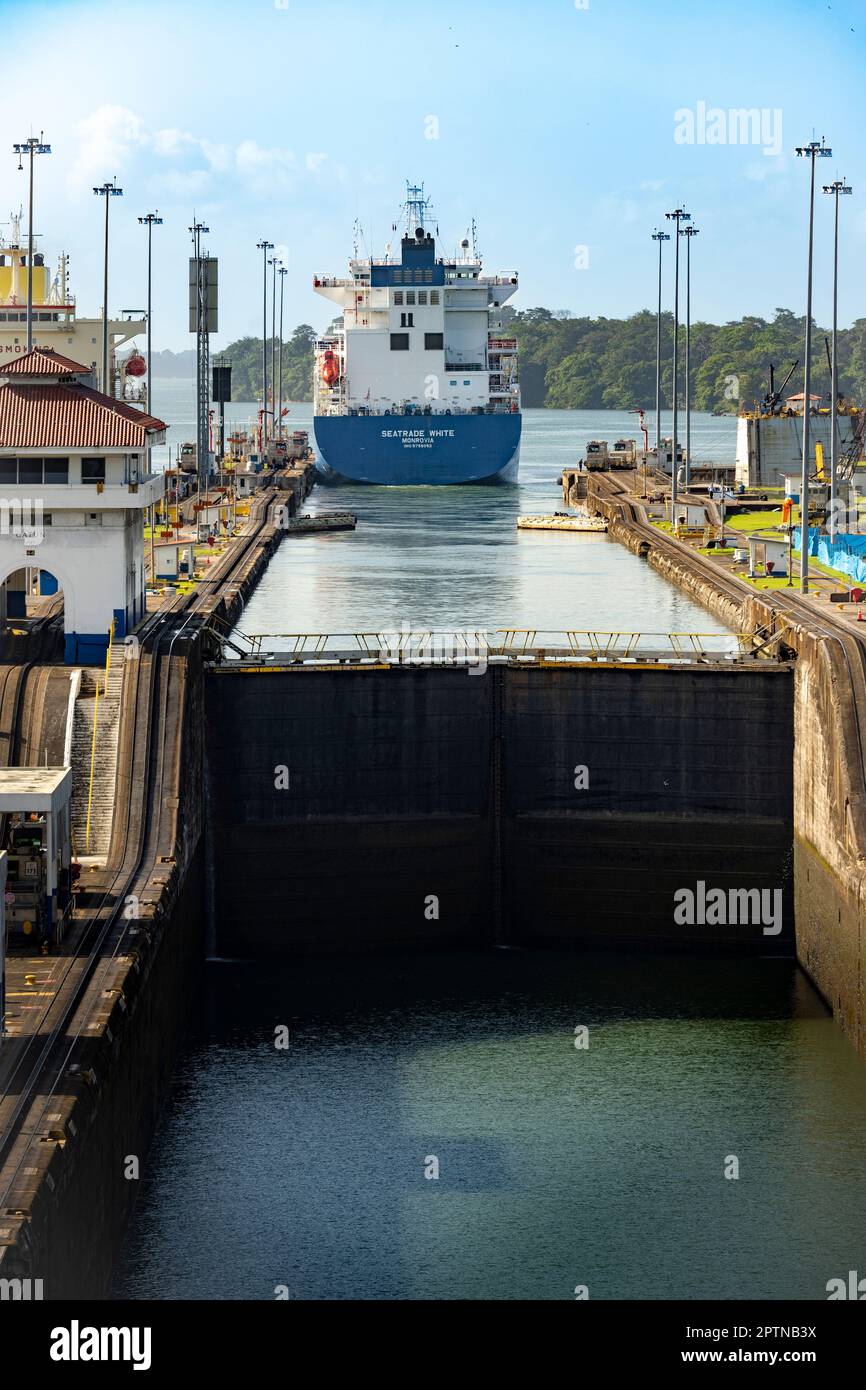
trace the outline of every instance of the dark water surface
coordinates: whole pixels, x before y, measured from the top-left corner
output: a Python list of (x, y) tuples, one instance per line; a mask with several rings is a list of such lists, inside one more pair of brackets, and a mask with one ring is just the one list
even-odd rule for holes
[[(862, 1266), (866, 1225), (866, 1088), (863, 1067), (792, 963), (494, 951), (329, 960), (279, 968), (212, 962), (204, 998), (143, 1178), (141, 1196), (118, 1276), (117, 1293), (140, 1298), (272, 1298), (279, 1284), (301, 1299), (567, 1299), (584, 1283), (593, 1298), (826, 1298), (826, 1280)], [(273, 1046), (280, 1024), (291, 1030), (288, 1050)], [(575, 1027), (588, 1026), (588, 1048), (575, 1050)], [(739, 1160), (739, 1180), (723, 1176), (730, 1154)], [(432, 1155), (439, 1159), (439, 1180), (424, 1177)]]

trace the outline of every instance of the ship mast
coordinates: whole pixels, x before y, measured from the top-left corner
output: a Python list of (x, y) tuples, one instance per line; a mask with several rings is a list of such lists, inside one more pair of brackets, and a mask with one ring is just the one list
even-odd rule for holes
[(406, 220), (406, 234), (413, 238), (417, 228), (426, 231), (425, 224), (425, 219), (432, 206), (430, 200), (425, 197), (423, 183), (419, 185), (412, 185), (407, 180), (407, 194), (403, 209)]

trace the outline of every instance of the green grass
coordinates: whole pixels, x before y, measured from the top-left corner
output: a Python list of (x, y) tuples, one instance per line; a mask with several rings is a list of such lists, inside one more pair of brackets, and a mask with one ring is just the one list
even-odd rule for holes
[(726, 528), (748, 533), (753, 531), (778, 527), (781, 522), (781, 509), (774, 509), (734, 516), (725, 520)]

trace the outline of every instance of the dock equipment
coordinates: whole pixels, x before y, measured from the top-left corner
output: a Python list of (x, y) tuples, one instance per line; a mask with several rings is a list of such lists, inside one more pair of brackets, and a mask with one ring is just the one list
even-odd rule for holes
[(72, 768), (0, 768), (0, 815), (8, 816), (7, 831), (6, 920), (10, 941), (60, 945), (71, 908), (71, 837), (70, 804), (72, 789)]

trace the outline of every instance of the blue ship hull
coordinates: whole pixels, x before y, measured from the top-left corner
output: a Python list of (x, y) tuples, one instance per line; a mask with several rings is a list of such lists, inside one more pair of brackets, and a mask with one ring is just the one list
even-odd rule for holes
[(521, 430), (520, 412), (487, 415), (434, 415), (318, 416), (313, 419), (317, 470), (324, 478), (391, 486), (483, 484), (516, 481)]

